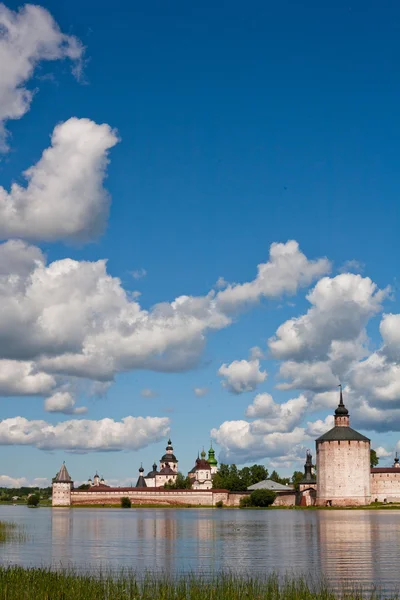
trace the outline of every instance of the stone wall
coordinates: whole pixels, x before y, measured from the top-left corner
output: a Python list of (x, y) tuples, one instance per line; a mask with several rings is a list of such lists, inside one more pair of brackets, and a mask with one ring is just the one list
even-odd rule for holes
[(54, 483), (52, 489), (52, 506), (69, 506), (71, 503), (71, 484), (66, 482), (61, 482), (59, 483)]
[(273, 506), (294, 506), (296, 503), (296, 493), (294, 490), (293, 492), (287, 493), (277, 494), (277, 495), (274, 501)]
[(385, 472), (371, 472), (371, 501), (386, 502), (400, 502), (400, 469), (392, 469)]
[(369, 504), (371, 499), (370, 484), (370, 441), (346, 441), (325, 441), (317, 442), (317, 474), (318, 478), (317, 505), (350, 506)]
[(129, 497), (133, 504), (163, 504), (167, 506), (191, 505), (210, 506), (214, 506), (217, 502), (222, 501), (225, 506), (239, 506), (240, 498), (248, 494), (246, 493), (231, 493), (221, 490), (147, 490), (132, 488), (118, 488), (99, 492), (91, 489), (87, 490), (75, 490), (71, 492), (71, 504), (117, 504), (119, 505), (122, 497)]

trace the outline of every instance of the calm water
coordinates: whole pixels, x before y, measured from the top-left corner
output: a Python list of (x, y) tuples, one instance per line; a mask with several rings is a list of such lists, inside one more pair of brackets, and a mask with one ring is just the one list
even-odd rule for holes
[(373, 584), (381, 585), (385, 589), (400, 588), (400, 571), (398, 565), (400, 545), (400, 510), (370, 511), (255, 511), (195, 509), (178, 510), (170, 509), (29, 509), (25, 507), (2, 506), (0, 510), (0, 520), (14, 521), (24, 526), (28, 538), (26, 542), (0, 545), (0, 559), (3, 564), (40, 565), (90, 569), (131, 567), (137, 570), (180, 572), (187, 570), (206, 572), (223, 569), (246, 573), (267, 573), (271, 571), (324, 575), (334, 583), (346, 580), (369, 586)]

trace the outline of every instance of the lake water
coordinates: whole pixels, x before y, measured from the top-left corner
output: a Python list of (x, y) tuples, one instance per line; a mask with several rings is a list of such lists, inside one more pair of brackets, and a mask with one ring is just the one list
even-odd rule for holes
[(165, 571), (171, 573), (186, 571), (197, 571), (204, 573), (226, 569), (241, 573), (267, 573), (273, 571), (283, 573), (322, 575), (334, 583), (349, 581), (369, 587), (376, 584), (385, 589), (400, 588), (400, 571), (398, 565), (400, 545), (400, 510), (350, 511), (301, 511), (279, 510), (266, 511), (199, 509), (32, 509), (22, 506), (1, 506), (0, 520), (12, 521), (23, 526), (27, 535), (27, 541), (7, 543), (0, 546), (0, 560), (4, 564), (34, 565), (83, 569), (119, 569), (127, 567), (137, 570)]

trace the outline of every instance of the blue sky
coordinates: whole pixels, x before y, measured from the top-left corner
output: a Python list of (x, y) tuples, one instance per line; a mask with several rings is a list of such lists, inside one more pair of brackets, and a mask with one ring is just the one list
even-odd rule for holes
[[(318, 422), (332, 413), (338, 380), (342, 381), (354, 421), (382, 451), (382, 464), (392, 461), (400, 427), (400, 333), (398, 268), (399, 242), (398, 230), (399, 56), (398, 27), (400, 8), (396, 3), (340, 2), (328, 6), (315, 2), (191, 3), (133, 2), (110, 11), (108, 2), (45, 3), (36, 12), (11, 1), (0, 11), (0, 24), (9, 32), (0, 39), (0, 81), (0, 120), (3, 125), (0, 192), (0, 235), (4, 245), (4, 313), (0, 325), (0, 389), (3, 421), (0, 430), (3, 484), (13, 478), (51, 477), (65, 458), (73, 478), (83, 481), (97, 469), (109, 480), (134, 482), (141, 461), (147, 469), (162, 453), (169, 431), (184, 472), (212, 437), (222, 459), (240, 463), (259, 462), (292, 472), (320, 429), (330, 424)], [(234, 294), (249, 292), (235, 285), (256, 280), (258, 264), (268, 263), (271, 244), (284, 244), (296, 239), (287, 263), (277, 262), (275, 277), (284, 284), (265, 288), (228, 309), (219, 307), (217, 280), (222, 277)], [(282, 324), (295, 317), (296, 349), (286, 336), (278, 349), (268, 343)], [(139, 436), (140, 422), (114, 429), (101, 419), (120, 420), (127, 416), (152, 418)], [(57, 278), (60, 292), (51, 287), (55, 270), (69, 258), (75, 261), (76, 280), (65, 274)], [(130, 313), (135, 302), (157, 321), (157, 335)], [(179, 297), (201, 298), (202, 308), (185, 309), (169, 304)], [(10, 192), (13, 181), (26, 188), (23, 172), (33, 166), (33, 183), (27, 192)], [(45, 427), (72, 421), (71, 435), (55, 428), (43, 442)], [(57, 124), (61, 128), (48, 158), (40, 159)], [(290, 368), (289, 389), (276, 389), (284, 380), (278, 372)], [(29, 256), (30, 274), (19, 272), (21, 255)], [(76, 375), (77, 363), (89, 355), (92, 362)], [(90, 267), (102, 258), (108, 261), (101, 274)], [(88, 432), (74, 427), (82, 418), (91, 422)], [(121, 281), (108, 279), (108, 297), (103, 296), (104, 273)], [(306, 297), (316, 287), (313, 312), (304, 318), (312, 304)], [(101, 438), (93, 451), (84, 437)], [(217, 374), (223, 364), (233, 380)], [(20, 89), (34, 92), (22, 103)], [(260, 358), (251, 358), (252, 347), (261, 348)], [(193, 388), (208, 388), (204, 396), (196, 396)], [(102, 378), (102, 396), (92, 391)], [(107, 376), (101, 361), (113, 363)], [(53, 270), (46, 275), (44, 254)], [(255, 395), (265, 394), (254, 409)], [(17, 60), (21, 47), (26, 65)], [(148, 388), (154, 397), (140, 395)], [(95, 217), (104, 229), (94, 227)]]

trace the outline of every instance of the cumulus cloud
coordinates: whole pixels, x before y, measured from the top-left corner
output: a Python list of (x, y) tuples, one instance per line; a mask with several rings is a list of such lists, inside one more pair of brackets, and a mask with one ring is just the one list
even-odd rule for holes
[(195, 387), (193, 390), (195, 395), (198, 397), (204, 397), (207, 393), (208, 395), (209, 390), (207, 387)]
[(331, 429), (334, 425), (334, 415), (329, 415), (323, 420), (319, 419), (314, 422), (308, 422), (307, 424), (306, 431), (307, 435), (312, 436), (310, 437), (316, 438), (322, 435)]
[(266, 371), (261, 371), (259, 360), (255, 359), (256, 360), (236, 360), (229, 364), (223, 364), (218, 371), (218, 375), (224, 378), (221, 385), (233, 394), (240, 394), (246, 392), (253, 391), (260, 383), (264, 382), (267, 377)]
[(289, 379), (290, 382), (278, 384), (277, 388), (282, 390), (293, 389), (305, 389), (315, 391), (322, 391), (337, 386), (339, 382), (336, 376), (332, 373), (331, 366), (326, 362), (321, 361), (298, 363), (294, 361), (286, 361), (280, 367), (279, 376), (284, 379)]
[(7, 8), (4, 4), (0, 4), (0, 149), (4, 151), (7, 147), (4, 123), (10, 119), (19, 119), (28, 111), (33, 97), (33, 92), (26, 87), (26, 83), (32, 76), (37, 65), (41, 61), (52, 61), (62, 59), (68, 59), (72, 61), (74, 71), (76, 75), (80, 74), (83, 47), (80, 41), (74, 36), (63, 34), (49, 12), (42, 7), (27, 4), (19, 10), (15, 12)]
[(299, 397), (291, 399), (283, 403), (275, 403), (270, 394), (258, 394), (251, 405), (249, 405), (245, 413), (248, 418), (257, 418), (251, 425), (252, 432), (256, 434), (262, 433), (283, 432), (288, 432), (299, 423), (307, 408), (307, 400), (305, 396), (301, 395)]
[[(93, 262), (64, 259), (48, 264), (39, 249), (22, 242), (9, 241), (0, 246), (0, 258), (5, 255), (6, 261), (0, 263), (0, 358), (18, 361), (35, 362), (35, 371), (56, 377), (63, 376), (83, 377), (102, 382), (112, 381), (116, 373), (137, 369), (176, 372), (195, 367), (205, 346), (207, 332), (230, 326), (233, 315), (224, 313), (214, 290), (201, 297), (181, 296), (170, 303), (160, 303), (145, 311), (122, 287), (120, 280), (109, 275), (104, 260)], [(258, 360), (223, 366), (232, 381), (232, 388), (254, 389), (254, 385), (265, 380), (266, 374), (260, 370)], [(236, 385), (234, 374), (237, 365), (240, 372)], [(13, 256), (9, 264), (6, 256)]]
[(385, 355), (391, 360), (396, 361), (400, 361), (400, 314), (384, 314), (380, 324), (380, 332), (384, 343), (382, 350)]
[(393, 453), (389, 451), (387, 451), (384, 447), (380, 446), (375, 449), (378, 458), (385, 458), (393, 456)]
[(41, 487), (39, 488), (48, 487), (51, 485), (51, 481), (47, 478), (39, 478), (29, 479), (25, 477), (21, 477), (17, 478), (6, 475), (0, 475), (0, 487), (10, 488), (31, 487)]
[(47, 412), (51, 412), (69, 414), (83, 414), (87, 412), (87, 407), (75, 407), (76, 402), (73, 396), (70, 392), (66, 391), (58, 391), (51, 396), (47, 398), (44, 403), (44, 408)]
[(297, 241), (290, 241), (286, 243), (273, 243), (270, 248), (270, 257), (268, 262), (258, 265), (257, 277), (252, 281), (241, 284), (230, 284), (223, 290), (218, 293), (217, 298), (218, 305), (226, 312), (235, 311), (247, 304), (257, 302), (263, 297), (278, 297), (284, 294), (295, 295), (299, 288), (310, 284), (313, 280), (330, 271), (331, 265), (326, 258), (310, 261), (299, 249)]
[(279, 327), (274, 337), (269, 340), (269, 347), (273, 357), (279, 359), (286, 359), (298, 361), (317, 360), (327, 360), (334, 342), (353, 342), (360, 337), (369, 319), (381, 310), (381, 304), (388, 290), (379, 290), (376, 285), (367, 277), (346, 273), (333, 278), (325, 277), (321, 279), (307, 297), (312, 306), (305, 315), (288, 320)]
[(144, 398), (153, 398), (157, 396), (159, 394), (154, 390), (149, 388), (145, 388), (140, 391), (140, 395)]
[(256, 346), (255, 346), (250, 349), (250, 360), (254, 360), (258, 359), (261, 360), (266, 358), (265, 355), (265, 354), (260, 347)]
[(298, 426), (307, 408), (307, 400), (303, 395), (281, 404), (275, 403), (269, 394), (258, 394), (251, 405), (247, 408), (246, 416), (250, 418), (258, 417), (251, 422), (245, 420), (225, 421), (219, 427), (212, 430), (211, 435), (221, 447), (220, 461), (244, 463), (250, 460), (284, 456), (292, 452), (294, 447), (310, 439), (304, 428)]
[(39, 162), (25, 171), (24, 175), (28, 182), (25, 188), (14, 182), (9, 193), (0, 186), (0, 238), (9, 238), (14, 237), (45, 241), (66, 240), (86, 240), (91, 239), (103, 231), (108, 216), (109, 198), (103, 184), (107, 162), (107, 151), (117, 143), (118, 139), (115, 132), (107, 124), (99, 125), (88, 119), (73, 118), (56, 126), (52, 135), (51, 146), (44, 151)]
[(47, 394), (56, 384), (54, 377), (44, 372), (37, 371), (34, 363), (27, 361), (0, 360), (0, 395), (7, 396), (32, 395), (40, 395)]
[(0, 422), (0, 445), (17, 445), (30, 446), (45, 450), (51, 450), (62, 449), (67, 451), (76, 452), (137, 450), (160, 440), (169, 433), (169, 418), (159, 417), (139, 417), (127, 416), (118, 422), (108, 418), (97, 420), (91, 420), (79, 419), (61, 422), (54, 425), (42, 420), (28, 420), (22, 417), (9, 418)]
[(386, 406), (400, 407), (400, 365), (390, 361), (381, 352), (374, 352), (367, 359), (354, 365), (350, 373), (350, 382), (353, 389), (363, 393), (369, 400), (371, 404), (383, 407)]
[(211, 434), (212, 438), (220, 445), (221, 449), (219, 457), (220, 462), (235, 463), (241, 464), (249, 461), (282, 456), (288, 454), (294, 446), (302, 444), (309, 439), (305, 434), (304, 428), (296, 427), (292, 431), (283, 433), (278, 432), (262, 435), (253, 433), (250, 422), (242, 420), (236, 421), (226, 421), (217, 429), (212, 429)]
[(358, 272), (359, 273), (363, 271), (365, 266), (364, 264), (357, 260), (353, 259), (344, 262), (344, 264), (338, 269), (340, 273)]

